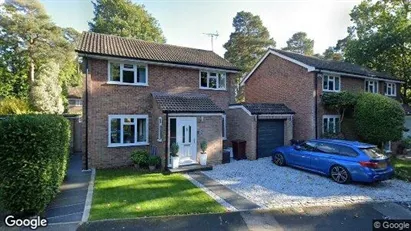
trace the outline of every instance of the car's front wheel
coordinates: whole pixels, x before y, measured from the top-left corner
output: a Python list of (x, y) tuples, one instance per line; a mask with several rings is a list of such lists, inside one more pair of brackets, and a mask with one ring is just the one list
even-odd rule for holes
[(334, 165), (330, 170), (330, 175), (333, 180), (338, 183), (343, 184), (349, 183), (351, 179), (348, 170), (342, 166), (338, 165)]
[(284, 156), (282, 153), (277, 152), (273, 154), (273, 163), (274, 163), (279, 166), (284, 166), (286, 164)]

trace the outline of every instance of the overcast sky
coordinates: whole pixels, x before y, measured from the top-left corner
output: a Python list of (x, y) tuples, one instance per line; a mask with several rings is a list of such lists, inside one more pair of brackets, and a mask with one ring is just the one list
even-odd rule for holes
[[(158, 20), (166, 38), (169, 44), (206, 49), (211, 49), (210, 38), (203, 34), (217, 31), (221, 35), (214, 41), (214, 51), (223, 57), (225, 50), (222, 45), (229, 39), (229, 35), (233, 31), (232, 20), (238, 11), (247, 11), (260, 16), (264, 24), (268, 29), (271, 35), (277, 43), (277, 48), (285, 47), (287, 41), (295, 32), (304, 31), (315, 41), (314, 49), (315, 53), (322, 53), (327, 47), (335, 45), (338, 39), (345, 38), (347, 26), (351, 25), (349, 13), (354, 6), (360, 2), (359, 0), (286, 0), (244, 1), (213, 0), (209, 1), (203, 0), (153, 0), (139, 1), (133, 0), (133, 2), (145, 5), (147, 10)], [(64, 27), (72, 27), (80, 31), (88, 30), (88, 22), (93, 16), (93, 8), (90, 0), (41, 0), (55, 23)]]

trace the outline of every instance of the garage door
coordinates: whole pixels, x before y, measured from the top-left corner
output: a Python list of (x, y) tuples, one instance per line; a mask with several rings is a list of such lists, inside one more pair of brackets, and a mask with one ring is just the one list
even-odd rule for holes
[(258, 158), (267, 157), (271, 156), (272, 150), (277, 147), (284, 145), (284, 120), (280, 120), (258, 120), (258, 154)]

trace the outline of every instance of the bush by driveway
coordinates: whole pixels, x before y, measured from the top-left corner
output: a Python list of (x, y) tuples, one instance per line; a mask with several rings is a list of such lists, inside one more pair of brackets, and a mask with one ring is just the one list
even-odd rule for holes
[(289, 167), (280, 167), (275, 165), (271, 162), (271, 158), (264, 158), (254, 161), (243, 160), (217, 166), (211, 171), (209, 171), (203, 173), (212, 178), (255, 203), (264, 208), (270, 208), (294, 206), (334, 205), (337, 203), (343, 204), (348, 203), (356, 203), (372, 201), (411, 201), (411, 184), (400, 180), (395, 179), (373, 184), (353, 184), (345, 185), (337, 184), (327, 177)]

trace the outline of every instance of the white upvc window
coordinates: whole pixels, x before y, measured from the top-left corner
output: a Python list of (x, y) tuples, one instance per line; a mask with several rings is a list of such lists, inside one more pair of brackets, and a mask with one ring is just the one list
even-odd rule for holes
[(323, 91), (326, 92), (339, 92), (340, 90), (340, 86), (341, 86), (340, 82), (340, 78), (339, 76), (335, 76), (326, 74), (323, 74)]
[(200, 71), (199, 82), (199, 88), (202, 89), (224, 90), (226, 90), (226, 73), (222, 72), (214, 72), (204, 71)]
[(108, 128), (108, 147), (134, 146), (143, 145), (148, 145), (148, 115), (109, 115)]
[(367, 92), (374, 93), (378, 93), (378, 81), (374, 80), (365, 80), (365, 91)]
[(70, 106), (82, 106), (82, 99), (68, 99), (69, 105)]
[(226, 115), (222, 115), (222, 136), (223, 140), (226, 140), (227, 138), (227, 136), (226, 131), (227, 133), (226, 124)]
[(158, 117), (158, 136), (157, 140), (158, 142), (162, 142), (163, 130), (163, 121), (162, 117)]
[(143, 65), (132, 63), (130, 63), (108, 62), (108, 83), (113, 84), (127, 85), (148, 86), (148, 70), (147, 65)]
[(338, 115), (324, 115), (323, 118), (323, 133), (330, 133), (335, 134), (340, 132), (340, 116)]
[(396, 84), (394, 83), (390, 83), (386, 82), (385, 84), (384, 91), (385, 95), (388, 96), (395, 96), (397, 95), (396, 90)]

